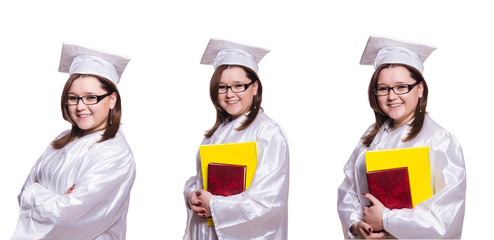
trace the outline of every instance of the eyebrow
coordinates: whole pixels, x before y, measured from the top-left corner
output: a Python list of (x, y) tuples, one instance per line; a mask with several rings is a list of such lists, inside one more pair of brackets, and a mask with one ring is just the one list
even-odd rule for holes
[[(99, 95), (97, 93), (93, 92), (85, 92), (84, 91), (83, 96), (92, 95)], [(79, 95), (72, 92), (68, 92), (68, 94), (70, 94), (74, 95), (79, 96)]]
[[(410, 83), (406, 82), (402, 81), (404, 82), (395, 82), (393, 86), (402, 85), (409, 85)], [(388, 86), (387, 84), (381, 83), (379, 84), (378, 82), (377, 86)], [(412, 84), (414, 83), (411, 83), (411, 85)]]
[[(232, 84), (247, 84), (249, 83), (245, 83), (241, 80), (234, 80)], [(228, 85), (225, 83), (220, 81), (219, 85), (220, 83), (220, 85), (223, 84), (224, 85)]]

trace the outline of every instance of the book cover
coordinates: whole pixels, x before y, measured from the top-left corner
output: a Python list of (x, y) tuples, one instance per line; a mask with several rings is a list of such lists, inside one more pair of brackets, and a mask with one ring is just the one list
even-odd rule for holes
[(242, 165), (246, 166), (246, 183), (245, 190), (249, 187), (252, 180), (254, 176), (257, 165), (257, 149), (256, 142), (244, 142), (240, 143), (231, 143), (200, 145), (201, 168), (203, 179), (203, 185), (205, 189), (209, 191), (207, 188), (208, 184), (208, 174), (207, 172), (209, 163), (217, 163), (237, 165)]
[(243, 192), (245, 189), (245, 182), (246, 166), (242, 165), (223, 164), (215, 163), (210, 163), (208, 166), (208, 184), (207, 189), (214, 195), (228, 196), (237, 194)]
[(404, 167), (408, 168), (409, 181), (413, 207), (414, 207), (419, 203), (431, 197), (434, 193), (434, 185), (431, 171), (429, 151), (429, 146), (419, 147), (381, 150), (366, 151), (366, 160), (367, 172)]
[[(204, 189), (208, 191), (208, 164), (213, 163), (239, 165), (245, 166), (245, 189), (248, 189), (254, 177), (255, 171), (257, 167), (257, 146), (256, 142), (243, 142), (239, 143), (229, 143), (200, 145), (201, 170)], [(212, 218), (207, 219), (209, 227), (210, 226), (214, 225)]]
[(412, 200), (411, 196), (408, 169), (406, 166), (401, 168), (387, 169), (383, 170), (371, 171), (367, 173), (367, 180), (368, 184), (369, 192), (383, 203), (386, 207), (390, 209), (413, 208)]

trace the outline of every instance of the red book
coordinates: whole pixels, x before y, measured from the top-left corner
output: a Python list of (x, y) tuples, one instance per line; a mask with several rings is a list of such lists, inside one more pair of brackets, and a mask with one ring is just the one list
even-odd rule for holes
[(240, 165), (225, 164), (213, 163), (208, 163), (208, 183), (207, 190), (214, 195), (228, 196), (237, 194), (243, 192), (245, 188), (246, 166)]
[(398, 168), (382, 170), (367, 172), (367, 180), (368, 184), (369, 192), (384, 204), (387, 208), (392, 209), (413, 208), (410, 187), (408, 171), (408, 167), (401, 167), (403, 168)]

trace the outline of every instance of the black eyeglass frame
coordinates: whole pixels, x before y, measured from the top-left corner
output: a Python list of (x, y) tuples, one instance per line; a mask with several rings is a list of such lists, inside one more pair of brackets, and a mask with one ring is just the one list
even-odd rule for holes
[[(382, 95), (378, 95), (377, 92), (377, 88), (374, 88), (374, 94), (377, 96), (385, 96), (389, 95), (390, 90), (394, 90), (392, 91), (397, 95), (403, 95), (409, 93), (413, 88), (419, 84), (422, 80), (419, 80), (413, 84), (402, 84), (391, 87), (386, 87), (387, 89), (387, 94)], [(404, 93), (396, 93), (396, 90), (395, 92), (394, 88), (399, 86), (403, 86), (406, 85), (408, 87), (408, 91)]]
[[(101, 95), (88, 95), (80, 97), (74, 97), (77, 98), (77, 103), (73, 104), (69, 104), (67, 101), (69, 100), (67, 98), (67, 100), (65, 104), (68, 106), (73, 106), (78, 105), (78, 104), (80, 100), (86, 105), (94, 105), (98, 103), (106, 97), (114, 93), (112, 92), (108, 92), (108, 93)], [(94, 103), (89, 104), (85, 103), (83, 99), (88, 97), (96, 97), (97, 99), (98, 100)]]
[(226, 88), (226, 91), (222, 93), (220, 92), (219, 91), (219, 86), (218, 89), (218, 94), (226, 94), (228, 91), (229, 88), (233, 93), (240, 93), (244, 92), (255, 82), (257, 81), (255, 80), (247, 84), (243, 84), (245, 88), (243, 91), (237, 91), (237, 92), (232, 89), (233, 86), (238, 85), (243, 85), (241, 84), (236, 84), (228, 86), (222, 86)]

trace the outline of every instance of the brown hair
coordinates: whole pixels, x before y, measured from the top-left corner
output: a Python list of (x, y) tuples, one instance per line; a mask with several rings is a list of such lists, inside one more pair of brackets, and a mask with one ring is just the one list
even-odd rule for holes
[(62, 115), (65, 120), (72, 124), (72, 128), (70, 132), (66, 135), (58, 139), (54, 140), (51, 144), (54, 149), (60, 149), (64, 147), (69, 143), (75, 140), (75, 139), (84, 135), (84, 130), (80, 129), (74, 122), (71, 118), (68, 112), (68, 107), (66, 103), (68, 96), (69, 91), (72, 84), (75, 80), (84, 77), (93, 77), (97, 78), (100, 82), (103, 89), (108, 92), (113, 92), (117, 94), (117, 99), (114, 108), (110, 112), (108, 117), (106, 121), (106, 127), (103, 134), (101, 139), (97, 142), (102, 142), (106, 140), (114, 138), (117, 133), (119, 129), (121, 116), (121, 105), (120, 96), (117, 88), (115, 84), (111, 81), (105, 78), (96, 75), (88, 74), (76, 74), (71, 75), (65, 84), (61, 98), (61, 105)]
[(401, 64), (381, 64), (375, 71), (371, 79), (368, 89), (368, 96), (370, 105), (374, 112), (376, 121), (372, 130), (366, 135), (362, 137), (363, 144), (368, 147), (369, 147), (381, 127), (390, 117), (384, 113), (379, 106), (376, 95), (374, 94), (374, 90), (377, 86), (378, 78), (380, 73), (382, 69), (395, 67), (400, 66), (407, 68), (410, 73), (411, 78), (423, 84), (423, 91), (422, 98), (419, 99), (414, 115), (414, 119), (411, 124), (411, 131), (409, 132), (407, 137), (402, 140), (404, 142), (410, 141), (416, 137), (419, 133), (422, 128), (426, 113), (427, 100), (428, 96), (428, 88), (424, 78), (422, 74), (416, 69), (407, 65)]
[(246, 73), (246, 77), (254, 82), (256, 80), (258, 85), (257, 90), (257, 94), (253, 98), (253, 102), (248, 112), (247, 119), (235, 130), (240, 131), (246, 129), (255, 119), (258, 113), (261, 108), (262, 96), (262, 85), (258, 76), (255, 71), (247, 67), (239, 65), (222, 65), (217, 67), (211, 78), (210, 85), (210, 97), (213, 104), (217, 112), (216, 117), (216, 121), (213, 127), (205, 133), (205, 138), (210, 138), (222, 123), (226, 123), (233, 120), (232, 116), (225, 111), (218, 103), (218, 92), (220, 81), (221, 76), (224, 70), (235, 67), (239, 67), (243, 69)]

